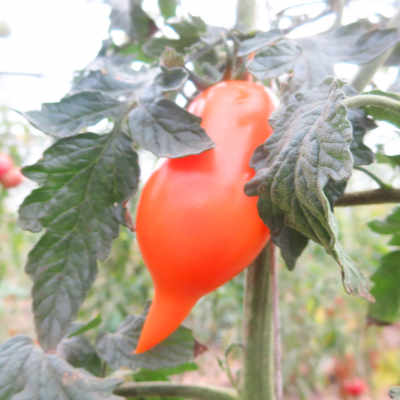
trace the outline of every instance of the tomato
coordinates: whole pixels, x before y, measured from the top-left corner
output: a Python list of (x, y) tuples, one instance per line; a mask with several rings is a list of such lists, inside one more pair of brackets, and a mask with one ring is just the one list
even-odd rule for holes
[(0, 154), (0, 177), (10, 170), (13, 166), (13, 160), (6, 154)]
[(360, 396), (363, 394), (367, 391), (367, 386), (363, 379), (355, 377), (354, 378), (347, 380), (343, 383), (343, 390), (344, 394), (351, 395), (349, 396), (356, 397)]
[(10, 188), (15, 187), (22, 183), (24, 177), (21, 172), (19, 168), (14, 167), (4, 174), (0, 176), (0, 181), (5, 188)]
[(137, 238), (144, 261), (150, 271), (155, 288), (155, 295), (147, 317), (135, 353), (145, 352), (169, 336), (183, 321), (199, 298), (231, 279), (249, 265), (265, 245), (269, 237), (269, 231), (260, 218), (257, 211), (257, 198), (245, 196), (243, 187), (255, 173), (248, 163), (256, 147), (265, 141), (272, 132), (268, 119), (274, 107), (271, 99), (263, 86), (248, 81), (224, 81), (213, 86), (196, 97), (189, 107), (189, 111), (202, 118), (202, 126), (215, 143), (215, 148), (197, 155), (168, 160), (154, 172), (144, 187), (138, 204), (136, 226)]

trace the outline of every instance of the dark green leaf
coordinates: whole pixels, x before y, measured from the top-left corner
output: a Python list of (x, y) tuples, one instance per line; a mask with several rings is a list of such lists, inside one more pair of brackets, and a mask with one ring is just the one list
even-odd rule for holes
[(188, 48), (200, 40), (201, 36), (206, 33), (207, 27), (201, 18), (192, 16), (188, 19), (183, 20), (174, 23), (170, 23), (169, 26), (179, 35), (179, 39), (171, 39), (163, 37), (150, 39), (143, 47), (144, 52), (148, 55), (154, 57), (160, 57), (160, 56), (166, 47), (170, 47), (182, 53)]
[(101, 325), (102, 321), (101, 315), (99, 315), (93, 319), (88, 323), (78, 328), (67, 336), (70, 338), (74, 336), (80, 335)]
[(400, 318), (400, 251), (393, 251), (393, 252), (386, 254), (382, 259), (378, 269), (371, 278), (374, 284), (373, 288), (370, 291), (375, 298), (377, 302), (370, 304), (369, 309), (368, 316), (375, 321), (383, 322), (392, 324), (398, 322)]
[(36, 164), (24, 169), (24, 175), (40, 184), (40, 188), (34, 190), (25, 200), (20, 209), (20, 222), (23, 228), (37, 232), (45, 227), (46, 231), (29, 255), (26, 270), (31, 276), (34, 282), (33, 291), (33, 307), (39, 340), (46, 350), (55, 348), (57, 344), (65, 335), (71, 321), (75, 316), (89, 289), (95, 278), (97, 270), (97, 259), (103, 259), (107, 256), (113, 239), (118, 236), (119, 226), (117, 215), (122, 212), (122, 202), (128, 199), (137, 188), (139, 171), (136, 153), (132, 150), (130, 138), (115, 130), (112, 134), (98, 135), (87, 133), (60, 140), (46, 151), (43, 158)]
[[(294, 75), (291, 82), (293, 91), (304, 85), (309, 88), (317, 85), (327, 76), (333, 75), (333, 67), (335, 63), (343, 62), (354, 63), (365, 63), (369, 62), (397, 43), (400, 39), (399, 34), (395, 29), (374, 29), (373, 25), (367, 20), (361, 20), (354, 23), (336, 28), (311, 37), (297, 39), (290, 42), (284, 41), (279, 47), (279, 42), (270, 44), (271, 49), (266, 48), (262, 50), (260, 55), (255, 57), (260, 61), (257, 67), (257, 77), (280, 74), (293, 69)], [(293, 57), (297, 51), (297, 58)], [(272, 72), (268, 72), (272, 66)], [(300, 51), (295, 49), (300, 47)]]
[(213, 147), (214, 144), (200, 125), (200, 119), (177, 105), (171, 101), (163, 98), (154, 102), (144, 101), (130, 113), (129, 122), (130, 133), (133, 139), (143, 148), (152, 152), (158, 156), (172, 158), (181, 157), (194, 154), (198, 154)]
[(164, 91), (175, 91), (180, 89), (188, 79), (188, 72), (184, 68), (180, 68), (176, 68), (164, 69), (156, 78), (154, 82), (157, 85)]
[(400, 399), (400, 387), (394, 387), (389, 390), (389, 396), (391, 399), (398, 400)]
[(390, 215), (386, 217), (386, 219), (382, 221), (378, 220), (375, 220), (368, 223), (369, 228), (375, 232), (381, 234), (393, 234), (400, 233), (400, 208), (396, 208)]
[(144, 40), (149, 38), (157, 29), (153, 20), (143, 11), (140, 0), (108, 0), (112, 8), (110, 19), (111, 22), (110, 29), (121, 29), (127, 33), (131, 41), (136, 41), (141, 42)]
[(242, 57), (248, 55), (265, 47), (268, 46), (274, 45), (276, 41), (282, 37), (282, 34), (280, 30), (272, 30), (267, 32), (258, 32), (252, 37), (248, 39), (241, 41), (239, 45), (238, 52), (238, 56)]
[(85, 91), (70, 96), (64, 97), (59, 103), (43, 103), (41, 111), (31, 111), (22, 113), (29, 121), (35, 127), (45, 133), (58, 138), (72, 136), (79, 132), (82, 129), (95, 124), (105, 118), (117, 118), (125, 111), (125, 105), (116, 99), (100, 92)]
[[(287, 97), (287, 102), (270, 118), (274, 133), (256, 152), (252, 160), (252, 165), (256, 170), (256, 176), (244, 187), (248, 195), (259, 195), (258, 207), (260, 215), (271, 231), (272, 237), (277, 243), (288, 243), (290, 239), (288, 228), (296, 230), (302, 235), (322, 245), (341, 267), (344, 286), (349, 293), (357, 294), (369, 298), (367, 281), (354, 267), (345, 255), (337, 240), (335, 219), (332, 211), (331, 202), (324, 188), (333, 181), (341, 186), (351, 175), (353, 164), (350, 148), (352, 137), (351, 125), (346, 116), (346, 109), (341, 103), (344, 97), (341, 82), (328, 79), (311, 91), (299, 91)], [(294, 253), (287, 256), (293, 265)], [(297, 252), (301, 252), (301, 245)]]
[(250, 62), (248, 67), (250, 72), (254, 74), (259, 79), (263, 80), (277, 77), (293, 69), (295, 64), (300, 56), (301, 56), (302, 50), (296, 43), (297, 42), (287, 39), (283, 39), (256, 54), (255, 58)]
[[(400, 106), (398, 110), (394, 110), (393, 108), (386, 108), (383, 106), (372, 105), (364, 107), (365, 111), (375, 119), (378, 120), (383, 120), (391, 123), (399, 128), (400, 128)], [(370, 94), (375, 95), (387, 97), (398, 101), (400, 105), (400, 94), (376, 90), (374, 91), (363, 93), (366, 95)]]
[(99, 377), (103, 375), (103, 365), (102, 361), (97, 354), (94, 347), (85, 336), (75, 336), (73, 337), (65, 338), (58, 344), (57, 351), (58, 355), (64, 359), (75, 368), (82, 368)]
[(144, 69), (140, 71), (118, 71), (116, 70), (106, 71), (102, 70), (92, 70), (85, 76), (75, 82), (72, 89), (71, 93), (76, 93), (84, 91), (95, 91), (110, 95), (114, 97), (118, 97), (122, 95), (130, 96), (139, 92), (150, 85), (154, 79), (157, 71), (154, 69)]
[(195, 341), (193, 338), (190, 330), (182, 326), (171, 335), (164, 341), (150, 350), (142, 354), (133, 354), (137, 344), (145, 318), (144, 316), (129, 316), (115, 333), (106, 334), (99, 339), (96, 346), (98, 354), (114, 369), (118, 369), (122, 367), (127, 367), (132, 369), (143, 368), (153, 370), (168, 367), (175, 367), (188, 362), (194, 358)]
[(0, 400), (30, 399), (41, 400), (51, 400), (55, 399), (72, 400), (116, 400), (121, 398), (112, 394), (114, 389), (122, 382), (115, 379), (101, 379), (94, 376), (81, 369), (76, 369), (55, 354), (46, 354), (27, 337), (23, 336), (17, 336), (0, 345)]
[(367, 117), (366, 113), (362, 110), (354, 109), (350, 109), (347, 114), (348, 118), (352, 125), (353, 129), (353, 140), (350, 147), (353, 157), (354, 162), (354, 166), (369, 165), (374, 161), (374, 155), (370, 148), (365, 145), (363, 141), (365, 134), (370, 130), (376, 128), (375, 122), (371, 119)]
[(165, 368), (155, 369), (157, 370), (142, 369), (138, 372), (133, 375), (135, 381), (168, 381), (170, 376), (184, 373), (190, 371), (194, 371), (198, 369), (198, 367), (194, 362), (182, 364), (176, 367)]
[(166, 19), (176, 15), (176, 9), (178, 2), (178, 0), (158, 0), (158, 3), (162, 16)]

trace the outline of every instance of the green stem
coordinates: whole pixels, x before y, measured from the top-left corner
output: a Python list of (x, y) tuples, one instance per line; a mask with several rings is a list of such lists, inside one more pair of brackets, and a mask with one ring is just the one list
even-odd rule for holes
[[(357, 74), (353, 80), (352, 85), (356, 90), (361, 91), (369, 84), (377, 70), (383, 65), (392, 53), (395, 47), (392, 47), (373, 60), (369, 63), (360, 68)], [(387, 28), (397, 28), (400, 24), (400, 11), (388, 22)]]
[(273, 313), (272, 297), (271, 294), (271, 279), (270, 271), (274, 262), (274, 246), (271, 241), (257, 258), (252, 266), (247, 269), (244, 306), (244, 337), (245, 345), (244, 372), (242, 394), (242, 400), (276, 400), (274, 380)]
[(186, 385), (167, 382), (159, 382), (154, 381), (150, 382), (128, 383), (119, 387), (114, 390), (114, 394), (130, 398), (137, 398), (145, 396), (175, 397), (180, 397), (199, 400), (238, 400), (233, 390), (225, 389), (209, 386)]
[(392, 187), (388, 184), (384, 182), (377, 176), (365, 168), (359, 166), (353, 168), (356, 169), (364, 173), (368, 176), (378, 184), (380, 188), (387, 190), (390, 190)]
[(348, 206), (371, 205), (387, 203), (396, 203), (400, 202), (400, 189), (374, 189), (376, 190), (371, 190), (348, 193), (345, 194), (335, 202), (335, 207), (340, 206)]
[(342, 103), (346, 106), (350, 108), (360, 108), (364, 107), (373, 106), (385, 108), (396, 113), (400, 113), (400, 101), (396, 100), (393, 98), (386, 96), (377, 95), (369, 94), (362, 94), (351, 97), (346, 98)]
[(241, 31), (246, 32), (250, 31), (254, 28), (256, 17), (256, 0), (238, 0), (236, 14), (236, 28)]

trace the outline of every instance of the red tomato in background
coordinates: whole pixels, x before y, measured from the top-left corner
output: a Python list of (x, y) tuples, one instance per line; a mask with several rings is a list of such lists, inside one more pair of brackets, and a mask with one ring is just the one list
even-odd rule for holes
[(1, 154), (0, 152), (0, 177), (1, 177), (13, 167), (13, 160), (6, 154)]
[(264, 87), (256, 83), (245, 81), (224, 81), (213, 86), (196, 97), (189, 107), (189, 111), (202, 118), (202, 126), (215, 143), (215, 148), (201, 154), (167, 160), (150, 178), (143, 189), (138, 205), (136, 225), (137, 239), (146, 265), (150, 271), (155, 287), (155, 296), (148, 314), (135, 353), (145, 352), (163, 340), (179, 327), (199, 298), (227, 282), (249, 265), (265, 245), (269, 237), (269, 231), (260, 218), (257, 211), (257, 198), (245, 196), (243, 187), (255, 173), (248, 164), (256, 147), (264, 142), (273, 132), (267, 120), (274, 108), (271, 98)]
[(0, 176), (0, 181), (2, 185), (6, 188), (12, 188), (17, 186), (21, 184), (24, 178), (23, 174), (21, 173), (20, 168), (12, 167), (9, 171)]

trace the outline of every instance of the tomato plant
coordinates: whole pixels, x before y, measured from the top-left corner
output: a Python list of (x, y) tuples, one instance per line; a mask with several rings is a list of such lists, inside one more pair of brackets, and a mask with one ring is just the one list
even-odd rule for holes
[[(395, 209), (385, 220), (368, 222), (375, 234), (390, 235), (393, 249), (381, 258), (376, 271), (349, 257), (336, 221), (335, 208), (400, 201), (398, 184), (375, 171), (376, 163), (384, 164), (396, 172), (400, 158), (383, 146), (366, 146), (363, 138), (375, 136), (383, 120), (398, 128), (400, 104), (399, 79), (392, 79), (391, 89), (383, 91), (376, 71), (390, 67), (399, 72), (399, 14), (392, 6), (390, 19), (376, 12), (370, 19), (347, 18), (353, 2), (324, 2), (320, 15), (294, 15), (291, 8), (276, 11), (266, 30), (255, 29), (256, 0), (238, 0), (236, 27), (227, 28), (208, 25), (199, 17), (184, 12), (184, 1), (160, 0), (149, 11), (147, 1), (110, 1), (110, 34), (95, 59), (75, 75), (68, 93), (56, 103), (44, 103), (40, 110), (20, 112), (37, 129), (52, 138), (52, 143), (37, 162), (18, 171), (5, 156), (0, 157), (0, 179), (7, 188), (18, 184), (24, 175), (35, 186), (19, 207), (19, 227), (41, 236), (28, 255), (25, 269), (32, 281), (32, 309), (37, 337), (15, 336), (0, 345), (0, 399), (13, 400), (23, 395), (39, 399), (116, 399), (122, 397), (173, 396), (215, 400), (280, 400), (291, 391), (283, 389), (311, 368), (310, 363), (293, 367), (283, 386), (280, 310), (277, 247), (288, 270), (298, 269), (299, 260), (310, 241), (318, 245), (323, 266), (330, 256), (337, 268), (345, 292), (369, 301), (367, 320), (369, 324), (394, 324), (400, 320), (399, 249), (399, 209)], [(171, 375), (196, 369), (194, 358), (208, 349), (195, 338), (196, 332), (181, 324), (198, 300), (245, 270), (242, 343), (230, 345), (220, 363), (229, 378), (231, 389), (165, 382)], [(154, 302), (138, 316), (114, 301), (120, 315), (111, 323), (103, 323), (102, 315), (81, 318), (80, 310), (98, 274), (107, 282), (117, 273), (126, 282), (113, 290), (131, 295), (137, 275), (123, 273), (124, 264), (111, 273), (102, 262), (109, 256), (115, 238), (124, 236), (122, 265), (136, 238), (145, 263), (154, 281)], [(312, 311), (317, 323), (329, 323), (324, 342), (327, 348), (339, 338), (334, 329), (340, 303)], [(357, 362), (336, 368), (334, 375), (341, 382), (354, 377)], [(163, 162), (145, 183), (147, 152)], [(360, 191), (352, 177), (362, 174), (380, 187)], [(311, 35), (300, 35), (303, 26), (323, 19), (324, 31)], [(240, 372), (234, 375), (229, 363), (232, 348), (240, 353)], [(292, 307), (301, 314), (301, 299), (288, 297), (281, 307)], [(339, 73), (342, 65), (357, 65), (355, 77)], [(352, 382), (345, 393), (358, 396), (365, 388)], [(112, 372), (124, 368), (124, 380), (114, 379)], [(148, 297), (148, 287), (134, 297)], [(275, 111), (272, 96), (281, 100)], [(399, 396), (395, 387), (389, 395)]]

